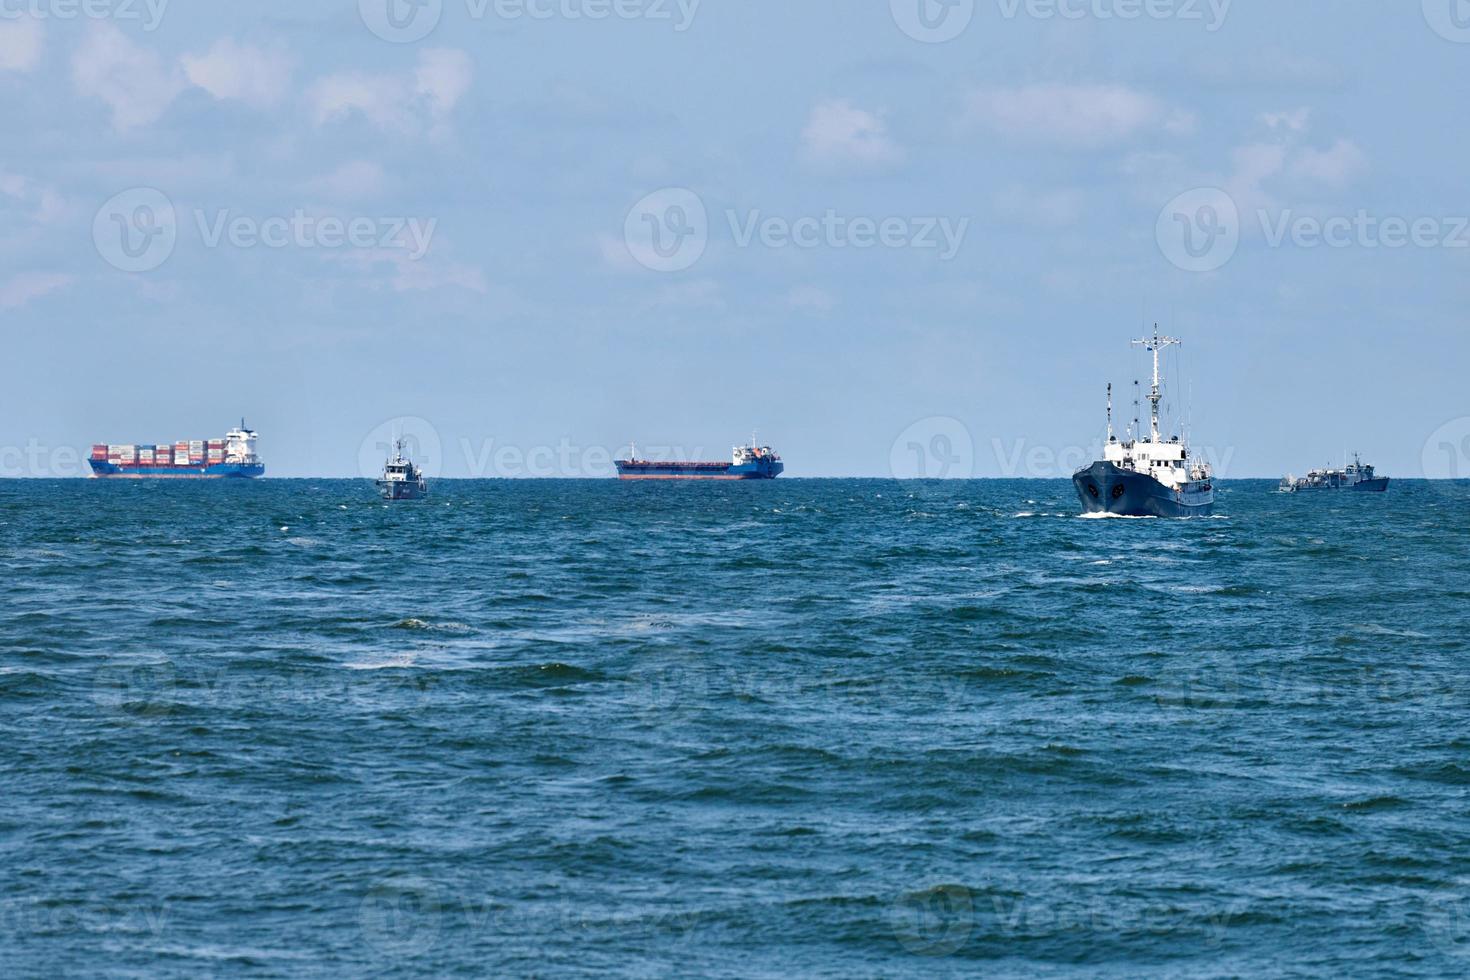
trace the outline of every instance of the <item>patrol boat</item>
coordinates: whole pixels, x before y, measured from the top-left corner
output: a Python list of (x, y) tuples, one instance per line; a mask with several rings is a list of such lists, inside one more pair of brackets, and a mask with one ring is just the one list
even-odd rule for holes
[(1306, 477), (1298, 478), (1287, 474), (1278, 488), (1283, 492), (1294, 492), (1314, 490), (1350, 490), (1372, 492), (1386, 492), (1391, 478), (1376, 476), (1374, 465), (1361, 463), (1360, 457), (1355, 452), (1353, 462), (1340, 469), (1327, 468), (1309, 471)]
[(1153, 353), (1152, 385), (1149, 396), (1151, 424), (1148, 439), (1136, 438), (1131, 428), (1123, 442), (1114, 435), (1112, 419), (1112, 385), (1108, 385), (1108, 426), (1103, 458), (1077, 471), (1073, 477), (1075, 489), (1086, 512), (1120, 516), (1188, 517), (1209, 515), (1213, 511), (1215, 492), (1211, 467), (1205, 461), (1193, 458), (1179, 434), (1166, 438), (1160, 433), (1159, 406), (1162, 396), (1162, 378), (1160, 372), (1160, 351), (1182, 342), (1174, 337), (1159, 336), (1156, 324), (1153, 337), (1131, 341)]
[(393, 456), (385, 462), (383, 474), (375, 483), (384, 500), (409, 500), (420, 499), (427, 496), (428, 490), (427, 484), (422, 472), (404, 453), (404, 439), (395, 439)]

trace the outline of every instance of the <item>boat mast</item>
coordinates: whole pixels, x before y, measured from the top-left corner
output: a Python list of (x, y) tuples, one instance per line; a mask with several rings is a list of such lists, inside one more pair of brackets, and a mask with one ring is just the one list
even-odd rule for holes
[(1114, 440), (1114, 434), (1112, 418), (1113, 407), (1112, 404), (1112, 383), (1107, 384), (1107, 441), (1111, 444)]
[(1149, 400), (1151, 404), (1151, 424), (1152, 442), (1156, 443), (1160, 442), (1159, 420), (1159, 405), (1161, 398), (1160, 352), (1169, 346), (1182, 344), (1180, 340), (1166, 336), (1162, 337), (1157, 333), (1158, 325), (1156, 324), (1152, 338), (1137, 339), (1132, 341), (1133, 346), (1143, 346), (1152, 353), (1153, 359), (1152, 385)]

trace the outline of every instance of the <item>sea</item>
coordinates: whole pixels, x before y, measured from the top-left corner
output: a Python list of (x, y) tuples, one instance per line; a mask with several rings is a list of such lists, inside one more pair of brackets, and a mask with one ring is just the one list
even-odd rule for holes
[(1470, 483), (1395, 481), (1387, 494), (1277, 493), (1268, 481), (1224, 481), (1215, 516), (1182, 520), (1082, 518), (1069, 481), (781, 480), (768, 482), (436, 481), (426, 501), (384, 504), (364, 480), (193, 482), (7, 480), (0, 494), (0, 977), (718, 976), (723, 977), (1436, 977), (1470, 974)]

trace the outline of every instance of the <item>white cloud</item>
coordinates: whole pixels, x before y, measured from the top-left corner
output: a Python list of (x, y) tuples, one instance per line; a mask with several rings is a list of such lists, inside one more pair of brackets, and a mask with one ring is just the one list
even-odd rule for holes
[(82, 94), (99, 98), (110, 107), (114, 129), (123, 131), (152, 122), (161, 116), (174, 99), (186, 86), (179, 72), (166, 66), (156, 53), (133, 43), (114, 25), (99, 24), (92, 27), (72, 58), (72, 76), (75, 87)]
[(384, 284), (397, 293), (433, 291), (448, 287), (455, 287), (486, 295), (489, 287), (480, 269), (468, 264), (434, 259), (427, 255), (415, 260), (403, 249), (358, 249), (324, 256), (356, 270), (375, 289)]
[(433, 136), (444, 136), (448, 130), (448, 119), (458, 101), (468, 89), (473, 75), (473, 65), (465, 52), (451, 49), (427, 49), (420, 53), (419, 64), (411, 75), (371, 75), (363, 73), (343, 73), (325, 77), (312, 86), (307, 96), (315, 124), (320, 125), (359, 114), (377, 128), (398, 133), (412, 133), (425, 129)]
[(1020, 140), (1087, 147), (1118, 143), (1142, 131), (1161, 129), (1178, 135), (1194, 130), (1194, 116), (1171, 108), (1154, 96), (1122, 85), (1042, 83), (1012, 88), (987, 87), (970, 93), (961, 122), (963, 127), (977, 127)]
[(460, 99), (469, 89), (473, 76), (473, 64), (465, 51), (453, 49), (427, 49), (421, 53), (419, 64), (415, 73), (415, 94), (424, 97), (428, 102), (431, 114), (437, 119), (447, 117)]
[(336, 200), (359, 200), (379, 196), (386, 187), (387, 179), (382, 167), (372, 162), (359, 160), (343, 164), (330, 173), (311, 182), (308, 189)]
[(13, 309), (21, 307), (33, 300), (68, 285), (74, 281), (74, 276), (56, 273), (21, 273), (0, 284), (0, 309)]
[(1266, 113), (1261, 116), (1261, 120), (1268, 128), (1275, 129), (1284, 128), (1292, 132), (1301, 132), (1307, 127), (1310, 118), (1311, 110), (1307, 107), (1302, 107), (1292, 111), (1285, 111), (1273, 113)]
[(632, 246), (622, 238), (603, 233), (598, 235), (596, 242), (600, 256), (607, 266), (620, 272), (635, 272), (646, 271), (647, 267), (640, 264), (630, 250)]
[(879, 172), (891, 170), (904, 162), (906, 154), (887, 134), (886, 124), (881, 115), (857, 108), (844, 100), (830, 100), (819, 103), (814, 107), (802, 132), (799, 155), (804, 164), (818, 173)]
[(813, 285), (801, 285), (790, 289), (785, 298), (787, 306), (796, 311), (825, 315), (833, 311), (837, 305), (837, 299), (828, 291)]
[(1282, 173), (1287, 157), (1287, 147), (1281, 144), (1256, 143), (1238, 147), (1231, 153), (1232, 169), (1223, 186), (1242, 213), (1273, 206), (1274, 201), (1262, 186), (1265, 181)]
[(16, 20), (0, 21), (0, 70), (7, 71), (29, 72), (38, 66), (42, 51), (43, 34), (41, 22), (35, 18), (22, 17)]
[(181, 62), (185, 74), (190, 82), (220, 100), (234, 99), (256, 107), (265, 107), (278, 103), (288, 90), (291, 71), (291, 61), (284, 52), (249, 46), (227, 38), (218, 41), (203, 55), (183, 55)]
[(1291, 161), (1291, 175), (1302, 179), (1319, 181), (1335, 187), (1345, 186), (1367, 168), (1367, 159), (1362, 150), (1349, 140), (1339, 138), (1330, 149), (1323, 151), (1305, 148)]

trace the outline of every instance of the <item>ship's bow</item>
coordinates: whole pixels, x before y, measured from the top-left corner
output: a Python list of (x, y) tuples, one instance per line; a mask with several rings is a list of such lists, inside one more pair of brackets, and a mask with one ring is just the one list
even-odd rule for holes
[(1213, 500), (1213, 491), (1207, 487), (1197, 492), (1176, 492), (1170, 490), (1149, 475), (1120, 468), (1108, 461), (1097, 461), (1073, 474), (1074, 486), (1085, 512), (1134, 517), (1176, 517), (1209, 514)]

